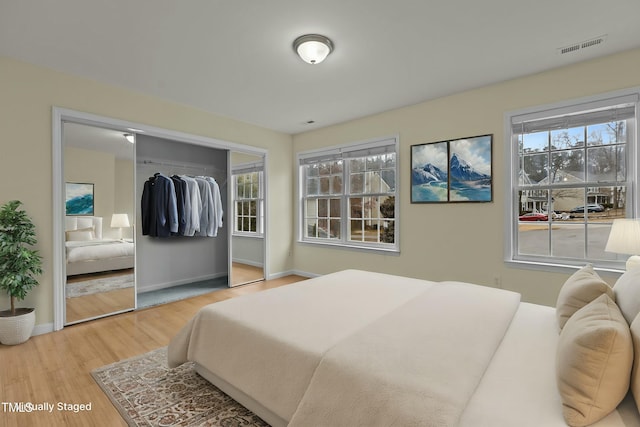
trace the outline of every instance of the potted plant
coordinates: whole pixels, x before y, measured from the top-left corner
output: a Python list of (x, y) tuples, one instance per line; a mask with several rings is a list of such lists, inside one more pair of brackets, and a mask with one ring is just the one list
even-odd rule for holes
[(35, 226), (24, 210), (18, 210), (22, 203), (16, 199), (3, 205), (0, 209), (0, 289), (5, 291), (10, 297), (11, 305), (9, 310), (0, 311), (0, 343), (7, 345), (13, 345), (23, 343), (29, 339), (35, 324), (35, 308), (16, 308), (15, 302), (23, 300), (31, 289), (39, 284), (34, 276), (42, 274), (42, 259), (36, 250), (29, 248), (37, 243), (35, 235)]

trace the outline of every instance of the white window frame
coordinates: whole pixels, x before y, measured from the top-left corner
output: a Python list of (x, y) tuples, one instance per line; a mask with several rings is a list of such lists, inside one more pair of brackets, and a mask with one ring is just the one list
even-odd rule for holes
[(626, 205), (628, 218), (638, 218), (640, 203), (640, 197), (637, 193), (640, 180), (640, 160), (638, 146), (640, 134), (640, 87), (637, 87), (583, 98), (508, 112), (504, 113), (505, 181), (505, 200), (504, 211), (505, 219), (504, 248), (504, 261), (511, 266), (539, 270), (572, 271), (586, 263), (592, 263), (597, 269), (618, 272), (624, 270), (624, 260), (613, 261), (593, 260), (572, 260), (556, 258), (549, 256), (533, 256), (518, 254), (518, 187), (519, 159), (518, 147), (514, 140), (511, 124), (576, 113), (628, 103), (635, 103), (635, 124), (627, 130), (628, 142), (626, 156), (627, 162), (626, 169), (627, 173), (626, 192), (634, 199)]
[[(357, 250), (374, 251), (399, 254), (400, 250), (400, 183), (398, 171), (400, 166), (399, 145), (399, 136), (392, 136), (347, 144), (331, 146), (326, 148), (301, 152), (296, 154), (296, 163), (298, 167), (298, 242), (313, 245), (333, 246)], [(392, 150), (395, 154), (395, 164), (394, 177), (395, 183), (394, 224), (394, 243), (360, 242), (349, 240), (349, 198), (353, 195), (349, 194), (348, 183), (349, 169), (348, 160), (354, 153), (361, 152), (371, 154), (376, 154), (386, 147), (393, 147)], [(304, 225), (305, 221), (305, 185), (304, 162), (311, 159), (334, 158), (341, 157), (345, 160), (343, 166), (343, 193), (338, 196), (341, 200), (341, 239), (331, 239), (309, 238), (305, 237)], [(362, 194), (364, 198), (370, 194)]]
[[(262, 162), (258, 163), (243, 163), (232, 166), (232, 201), (233, 221), (232, 236), (257, 237), (264, 237), (264, 167)], [(247, 174), (257, 172), (259, 177), (259, 194), (258, 198), (247, 198), (241, 200), (255, 200), (257, 203), (256, 216), (256, 226), (257, 232), (247, 231), (238, 231), (237, 228), (238, 215), (236, 202), (240, 200), (237, 197), (237, 176)]]

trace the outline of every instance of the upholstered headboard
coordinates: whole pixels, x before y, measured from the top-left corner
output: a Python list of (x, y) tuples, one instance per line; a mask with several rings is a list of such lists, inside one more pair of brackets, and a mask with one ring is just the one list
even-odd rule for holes
[(69, 231), (82, 229), (87, 228), (93, 228), (95, 235), (95, 239), (103, 239), (103, 231), (102, 226), (103, 218), (95, 216), (66, 216), (65, 221), (65, 231)]

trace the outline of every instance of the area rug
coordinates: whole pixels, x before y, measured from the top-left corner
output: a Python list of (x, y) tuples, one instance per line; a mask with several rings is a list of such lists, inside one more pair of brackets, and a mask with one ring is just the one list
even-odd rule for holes
[(165, 347), (145, 354), (96, 369), (90, 374), (109, 398), (125, 420), (131, 426), (223, 426), (227, 427), (254, 426), (269, 427), (266, 423), (196, 373), (193, 363), (186, 363), (172, 370), (167, 367), (167, 349)]
[(122, 275), (92, 279), (79, 282), (67, 283), (66, 288), (66, 297), (69, 298), (83, 296), (131, 287), (134, 285), (134, 274), (124, 274)]

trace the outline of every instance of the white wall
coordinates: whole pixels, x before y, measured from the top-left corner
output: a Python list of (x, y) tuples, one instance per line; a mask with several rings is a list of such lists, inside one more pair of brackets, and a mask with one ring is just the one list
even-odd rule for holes
[[(532, 106), (541, 105), (640, 85), (640, 49), (618, 54), (473, 90), (294, 136), (294, 152), (398, 134), (400, 138), (399, 159), (400, 194), (400, 255), (374, 254), (348, 250), (325, 248), (298, 243), (294, 247), (294, 266), (299, 271), (321, 274), (346, 268), (360, 268), (434, 280), (456, 280), (499, 286), (521, 292), (524, 300), (551, 305), (555, 303), (559, 289), (569, 273), (554, 273), (509, 267), (503, 261), (505, 183), (503, 122), (505, 112)], [(479, 204), (410, 204), (410, 145), (478, 135), (493, 134), (494, 202)], [(616, 276), (604, 277), (612, 284)], [(294, 192), (292, 204), (296, 205), (297, 198)]]

